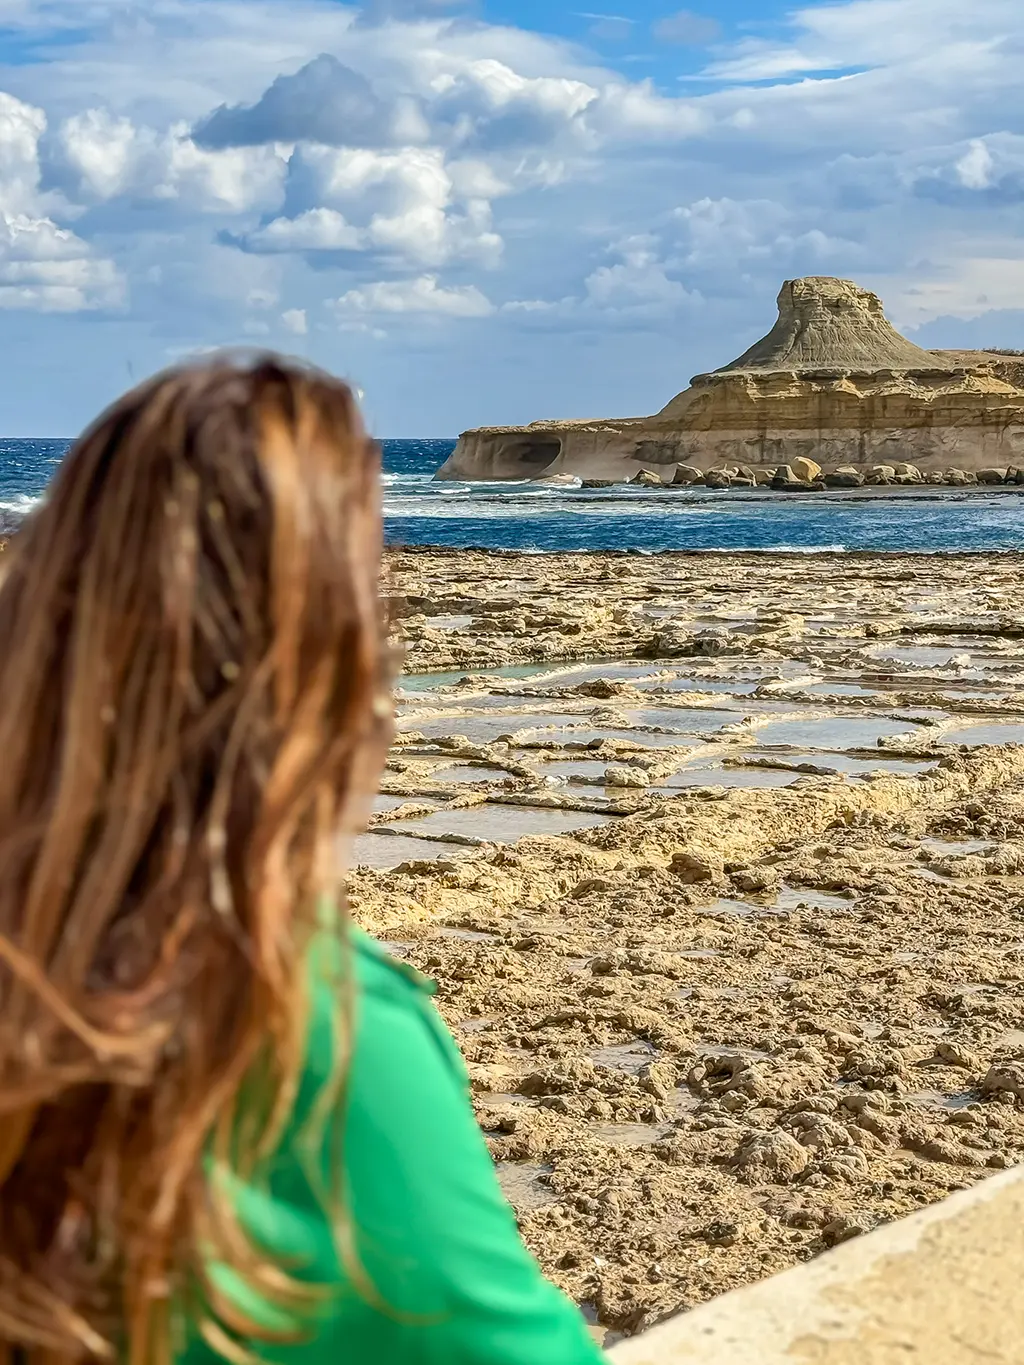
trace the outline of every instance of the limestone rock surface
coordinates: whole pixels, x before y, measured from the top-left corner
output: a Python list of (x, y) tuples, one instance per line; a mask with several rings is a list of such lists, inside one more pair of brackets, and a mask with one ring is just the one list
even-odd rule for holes
[(842, 468), (854, 468), (873, 482), (870, 471), (878, 465), (894, 471), (886, 480), (903, 483), (954, 482), (948, 471), (963, 470), (971, 484), (982, 470), (989, 479), (1024, 466), (1024, 358), (1007, 352), (927, 351), (902, 336), (887, 320), (879, 296), (847, 280), (812, 277), (785, 282), (778, 298), (778, 318), (770, 331), (737, 359), (694, 381), (652, 417), (571, 422), (538, 422), (521, 428), (483, 428), (465, 433), (437, 477), (444, 479), (525, 479), (564, 473), (591, 480), (630, 481), (641, 471), (663, 470), (662, 483), (698, 483), (712, 470), (744, 467), (743, 478), (768, 483), (780, 466), (790, 466), (801, 484), (811, 484)]

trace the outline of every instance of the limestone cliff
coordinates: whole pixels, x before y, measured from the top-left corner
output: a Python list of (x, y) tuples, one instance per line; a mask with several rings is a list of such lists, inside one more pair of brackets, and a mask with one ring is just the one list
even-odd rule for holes
[(643, 469), (658, 469), (669, 482), (678, 464), (702, 469), (743, 465), (766, 471), (804, 456), (827, 468), (910, 462), (926, 474), (955, 467), (969, 471), (1024, 464), (1024, 358), (994, 352), (926, 351), (900, 335), (887, 320), (878, 296), (846, 280), (814, 277), (784, 283), (778, 299), (778, 319), (768, 334), (732, 363), (693, 379), (692, 385), (651, 418), (537, 423), (521, 428), (485, 428), (465, 433), (439, 479), (522, 479), (566, 473), (589, 479), (628, 480)]

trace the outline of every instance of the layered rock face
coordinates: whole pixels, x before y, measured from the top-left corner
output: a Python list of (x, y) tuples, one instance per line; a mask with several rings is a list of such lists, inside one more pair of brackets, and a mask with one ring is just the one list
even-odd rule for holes
[(702, 476), (713, 469), (744, 467), (756, 476), (806, 458), (829, 470), (851, 467), (862, 471), (908, 463), (933, 480), (953, 468), (969, 473), (1024, 465), (1024, 359), (994, 352), (926, 351), (900, 335), (886, 319), (879, 297), (849, 281), (816, 277), (785, 282), (778, 298), (778, 320), (767, 335), (731, 364), (698, 377), (660, 412), (646, 419), (535, 423), (525, 428), (487, 428), (465, 433), (439, 479), (523, 479), (565, 474), (596, 480), (625, 481), (648, 469), (672, 483), (678, 466), (692, 467)]

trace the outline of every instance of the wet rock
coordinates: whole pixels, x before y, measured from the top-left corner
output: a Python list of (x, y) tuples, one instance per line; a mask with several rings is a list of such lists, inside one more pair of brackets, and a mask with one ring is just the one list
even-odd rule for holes
[(1005, 468), (999, 468), (991, 467), (977, 471), (977, 483), (985, 485), (995, 485), (1005, 483), (1008, 470)]
[(705, 483), (708, 488), (721, 490), (731, 488), (733, 481), (732, 474), (722, 470), (710, 470), (705, 477)]
[(672, 484), (679, 486), (689, 486), (703, 483), (705, 476), (702, 471), (692, 466), (680, 464), (676, 468)]
[(894, 466), (886, 465), (874, 465), (869, 471), (867, 477), (867, 483), (876, 486), (882, 486), (893, 483), (896, 471)]
[(631, 485), (646, 488), (660, 488), (664, 487), (664, 482), (660, 476), (649, 470), (642, 469), (629, 481)]

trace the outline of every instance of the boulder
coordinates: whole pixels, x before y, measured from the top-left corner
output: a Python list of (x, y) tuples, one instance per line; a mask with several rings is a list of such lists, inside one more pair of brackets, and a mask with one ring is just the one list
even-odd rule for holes
[(845, 489), (863, 487), (865, 480), (863, 473), (852, 467), (846, 466), (837, 469), (826, 474), (824, 478), (826, 488)]
[(680, 464), (676, 469), (672, 481), (675, 486), (687, 486), (704, 483), (705, 475), (696, 467)]
[(924, 481), (918, 467), (908, 463), (898, 463), (894, 468), (894, 481), (901, 484), (919, 485)]
[(1008, 470), (1004, 468), (986, 468), (977, 472), (977, 483), (987, 485), (995, 485), (1005, 483)]
[(1006, 476), (1005, 483), (1009, 485), (1024, 485), (1024, 468), (1014, 467), (1009, 468)]
[(814, 483), (821, 475), (822, 469), (819, 464), (807, 457), (796, 457), (790, 466), (796, 479), (808, 483)]
[(617, 486), (616, 481), (608, 480), (593, 480), (582, 480), (581, 487), (585, 489), (600, 489)]
[(896, 472), (894, 466), (884, 465), (875, 465), (869, 470), (866, 481), (869, 485), (884, 486), (894, 482)]
[(778, 491), (799, 492), (812, 491), (825, 488), (824, 482), (812, 482), (797, 478), (793, 467), (787, 465), (778, 467), (771, 483), (772, 488)]
[(713, 489), (727, 489), (731, 487), (733, 480), (731, 474), (722, 470), (710, 470), (705, 477), (705, 483), (708, 488)]
[(945, 483), (945, 478), (941, 471), (931, 471), (923, 477), (927, 485), (941, 485)]
[(633, 478), (629, 480), (630, 485), (647, 488), (661, 488), (665, 486), (663, 481), (660, 476), (649, 470), (641, 469)]

